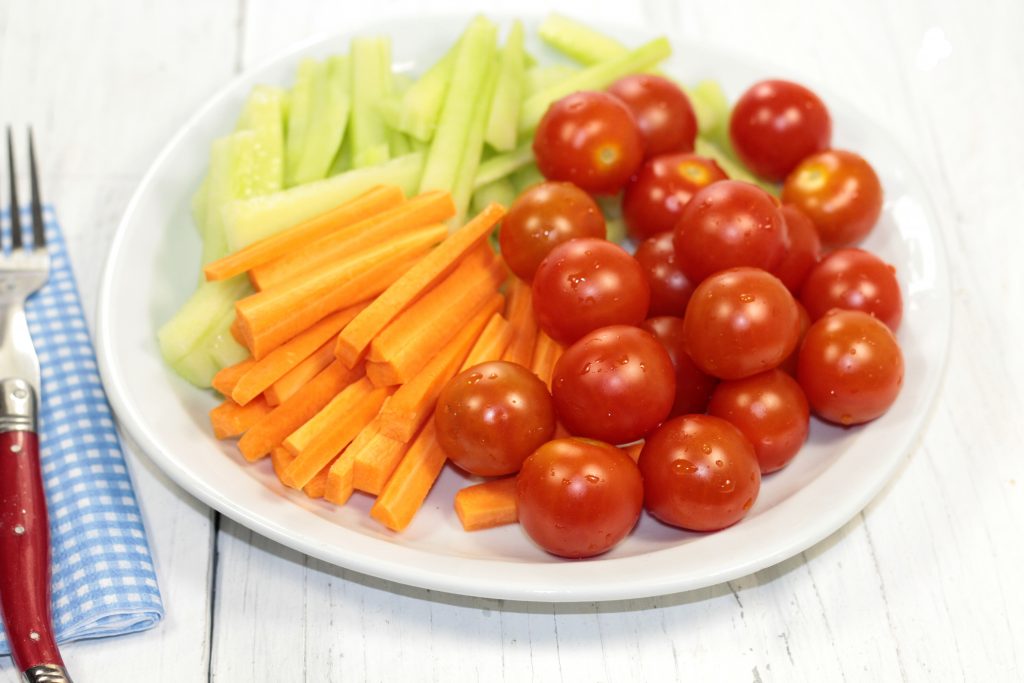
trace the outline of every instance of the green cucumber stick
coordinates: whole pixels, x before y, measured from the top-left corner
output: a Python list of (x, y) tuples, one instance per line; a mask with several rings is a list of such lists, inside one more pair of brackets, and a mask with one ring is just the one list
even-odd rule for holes
[(254, 194), (267, 194), (281, 190), (284, 185), (284, 91), (278, 88), (264, 85), (255, 86), (246, 101), (238, 122), (238, 130), (251, 130), (256, 136), (254, 179)]
[(314, 100), (314, 107), (310, 116), (302, 152), (294, 177), (296, 184), (303, 184), (326, 177), (333, 159), (341, 144), (347, 124), (350, 108), (349, 91), (350, 64), (346, 56), (333, 56), (325, 63), (322, 83), (317, 79), (317, 86), (321, 88)]
[(579, 73), (582, 69), (568, 64), (554, 64), (533, 67), (525, 73), (525, 90), (524, 94), (528, 97), (539, 91), (546, 89)]
[(251, 131), (243, 130), (215, 140), (211, 147), (208, 183), (205, 204), (206, 212), (202, 237), (202, 264), (208, 263), (227, 254), (228, 247), (224, 224), (223, 207), (234, 200), (254, 196), (254, 174), (256, 151), (256, 134)]
[(207, 198), (209, 182), (209, 172), (207, 171), (190, 201), (191, 214), (196, 228), (201, 238), (205, 231), (205, 225), (207, 209)]
[(552, 13), (547, 16), (538, 29), (538, 35), (547, 44), (586, 67), (626, 53), (628, 49), (617, 40), (560, 14)]
[(225, 311), (233, 311), (234, 301), (252, 291), (248, 279), (244, 274), (230, 279), (202, 283), (169, 321), (163, 324), (158, 331), (158, 340), (162, 356), (169, 363), (179, 360), (191, 351), (199, 340), (223, 317)]
[(695, 144), (695, 153), (701, 156), (708, 157), (715, 161), (730, 178), (755, 184), (776, 197), (780, 197), (780, 190), (779, 186), (768, 182), (758, 177), (754, 174), (741, 163), (723, 151), (714, 143), (698, 135)]
[(524, 52), (524, 30), (521, 21), (514, 21), (500, 54), (500, 65), (497, 75), (497, 85), (492, 100), (484, 139), (495, 151), (504, 152), (513, 150), (516, 144), (519, 109), (524, 90), (525, 73)]
[(527, 133), (535, 127), (551, 103), (571, 93), (582, 90), (601, 90), (621, 77), (648, 69), (670, 56), (671, 48), (667, 38), (660, 37), (622, 55), (588, 67), (572, 77), (531, 95), (523, 104), (519, 127), (521, 133)]
[[(388, 95), (390, 75), (390, 43), (386, 38), (357, 37), (351, 40), (352, 119), (351, 124), (353, 168), (361, 168), (382, 163), (389, 158), (388, 133), (386, 125), (377, 108), (378, 100)], [(383, 67), (385, 59), (389, 66), (386, 71)]]
[(396, 127), (414, 138), (428, 143), (433, 137), (450, 80), (459, 44), (457, 41), (443, 57), (429, 69), (402, 94), (399, 119)]
[(455, 228), (460, 227), (465, 220), (474, 188), (474, 182), (484, 148), (484, 140), (494, 92), (497, 87), (498, 61), (495, 56), (483, 82), (484, 86), (475, 102), (473, 116), (467, 133), (461, 161), (451, 190), (456, 211), (452, 224)]
[(460, 40), (453, 67), (451, 80), (444, 101), (436, 130), (429, 150), (419, 191), (436, 190), (454, 191), (455, 185), (464, 156), (467, 138), (477, 108), (474, 104), (480, 99), (486, 83), (488, 72), (494, 61), (497, 31), (496, 26), (486, 18), (478, 17), (472, 21)]
[(698, 133), (716, 146), (720, 150), (734, 160), (738, 159), (733, 149), (729, 133), (729, 126), (731, 114), (731, 107), (723, 89), (717, 81), (711, 80), (703, 80), (686, 91), (698, 120)]
[(474, 182), (474, 188), (478, 189), (497, 180), (507, 177), (519, 169), (533, 161), (532, 142), (528, 140), (512, 151), (490, 157), (479, 164)]
[(539, 170), (535, 163), (530, 163), (515, 171), (510, 178), (516, 188), (517, 194), (521, 194), (523, 191), (537, 183), (544, 182), (546, 179)]
[(507, 207), (515, 200), (517, 195), (515, 187), (509, 178), (503, 177), (481, 186), (474, 190), (471, 203), (472, 212), (476, 214), (480, 212), (491, 203), (496, 202)]
[(289, 95), (288, 119), (285, 146), (285, 166), (284, 175), (285, 187), (289, 187), (295, 184), (292, 179), (301, 157), (313, 96), (312, 87), (317, 64), (315, 60), (307, 58), (301, 61), (298, 67), (296, 75), (296, 81)]

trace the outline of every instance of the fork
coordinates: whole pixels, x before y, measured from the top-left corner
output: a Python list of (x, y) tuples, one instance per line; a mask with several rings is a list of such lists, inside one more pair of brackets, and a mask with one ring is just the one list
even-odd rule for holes
[(29, 165), (31, 186), (31, 246), (23, 238), (16, 182), (12, 132), (7, 127), (8, 166), (10, 177), (10, 253), (0, 253), (0, 607), (14, 661), (26, 681), (33, 683), (58, 683), (70, 681), (55, 641), (50, 604), (50, 554), (49, 531), (39, 455), (37, 416), (40, 382), (39, 362), (30, 335), (24, 311), (25, 300), (48, 280), (49, 268), (32, 133), (28, 132)]

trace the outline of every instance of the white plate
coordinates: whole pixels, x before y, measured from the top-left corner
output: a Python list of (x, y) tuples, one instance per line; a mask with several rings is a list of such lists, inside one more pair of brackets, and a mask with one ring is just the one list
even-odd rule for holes
[[(189, 492), (238, 522), (285, 545), (338, 565), (397, 582), (454, 593), (498, 598), (555, 601), (605, 600), (657, 595), (703, 587), (745, 575), (793, 556), (832, 533), (858, 512), (878, 492), (913, 445), (938, 391), (950, 334), (950, 286), (936, 216), (923, 183), (890, 135), (819, 84), (810, 83), (827, 101), (834, 117), (835, 145), (857, 150), (873, 162), (887, 191), (883, 217), (865, 246), (896, 266), (905, 298), (905, 317), (898, 335), (905, 355), (906, 381), (900, 398), (886, 415), (865, 428), (845, 430), (814, 422), (810, 442), (784, 471), (766, 477), (756, 504), (741, 524), (709, 535), (682, 532), (644, 517), (635, 532), (609, 554), (586, 561), (563, 561), (547, 555), (528, 540), (517, 525), (470, 534), (462, 531), (452, 508), (453, 493), (465, 482), (453, 469), (446, 470), (409, 529), (400, 535), (388, 532), (367, 516), (372, 499), (358, 494), (342, 509), (285, 489), (275, 480), (268, 461), (247, 466), (231, 444), (218, 443), (211, 436), (206, 413), (217, 401), (212, 394), (196, 390), (172, 374), (160, 360), (154, 331), (182, 302), (197, 280), (199, 246), (188, 212), (189, 200), (203, 173), (211, 140), (230, 131), (247, 92), (255, 83), (289, 84), (299, 58), (347, 51), (349, 35), (306, 44), (234, 80), (186, 123), (154, 162), (131, 201), (113, 243), (101, 288), (98, 345), (102, 376), (119, 421), (153, 461)], [(467, 17), (423, 17), (367, 27), (360, 32), (391, 35), (397, 68), (417, 69), (440, 55), (466, 25)], [(719, 79), (733, 98), (753, 81), (766, 77), (765, 70), (704, 46), (674, 39), (674, 49), (687, 59), (668, 63), (665, 69), (688, 82), (707, 77)], [(535, 39), (536, 21), (529, 21), (530, 49), (544, 60), (555, 57)], [(613, 30), (628, 44), (637, 44), (653, 35), (620, 27)]]

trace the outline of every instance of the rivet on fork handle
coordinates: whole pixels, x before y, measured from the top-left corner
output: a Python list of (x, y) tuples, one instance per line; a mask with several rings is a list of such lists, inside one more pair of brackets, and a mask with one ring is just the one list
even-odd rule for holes
[(35, 393), (31, 385), (25, 380), (14, 378), (0, 380), (0, 432), (13, 431), (37, 431), (36, 408), (36, 400)]

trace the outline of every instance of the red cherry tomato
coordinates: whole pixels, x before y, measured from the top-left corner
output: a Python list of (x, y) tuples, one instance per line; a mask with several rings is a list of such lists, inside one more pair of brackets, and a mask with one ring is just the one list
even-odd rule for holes
[(512, 204), (502, 222), (499, 234), (499, 240), (502, 256), (512, 272), (525, 281), (530, 282), (539, 264), (554, 247), (571, 239), (584, 237), (603, 238), (607, 235), (604, 216), (596, 203), (590, 196), (571, 183), (549, 181), (529, 187)]
[(556, 247), (541, 263), (534, 276), (532, 286), (534, 310), (540, 327), (554, 339), (564, 344), (571, 343), (588, 332), (607, 325), (620, 324), (635, 325), (646, 317), (650, 299), (650, 289), (642, 269), (635, 259), (619, 246), (602, 239), (583, 238), (570, 240)]
[(898, 328), (902, 315), (902, 297), (893, 267), (867, 251), (854, 248), (845, 248), (831, 253), (811, 270), (801, 291), (801, 301), (813, 320), (817, 320), (833, 308), (863, 311), (879, 319), (894, 331)]
[(801, 346), (798, 367), (798, 379), (812, 409), (820, 418), (847, 426), (867, 422), (885, 413), (894, 402), (902, 386), (904, 370), (902, 352), (891, 330), (876, 318), (860, 311), (834, 310), (811, 325)]
[(692, 151), (697, 133), (697, 121), (688, 97), (676, 84), (666, 78), (649, 74), (634, 74), (618, 80), (607, 91), (622, 101), (634, 115), (645, 143), (645, 156), (649, 158), (663, 153)]
[(880, 216), (883, 198), (881, 183), (871, 165), (856, 153), (840, 150), (829, 150), (807, 157), (786, 178), (782, 193), (782, 202), (796, 206), (815, 223), (822, 245), (832, 248), (851, 245), (860, 241), (871, 231)]
[(684, 322), (682, 318), (669, 316), (652, 317), (640, 324), (641, 328), (653, 334), (666, 350), (676, 371), (676, 394), (674, 403), (669, 415), (673, 417), (690, 413), (701, 413), (705, 411), (718, 380), (700, 370), (691, 359), (685, 349)]
[(757, 186), (740, 181), (723, 180), (698, 190), (683, 210), (675, 229), (674, 242), (680, 267), (691, 281), (697, 283), (713, 273), (728, 268), (739, 266), (750, 266), (770, 270), (776, 266), (783, 257), (786, 243), (785, 221), (773, 197)]
[(684, 319), (684, 330), (687, 352), (702, 371), (722, 379), (738, 379), (777, 367), (796, 348), (799, 332), (799, 315), (796, 302), (781, 281), (765, 271), (752, 268), (736, 268), (717, 273), (700, 284), (693, 294)]
[(684, 207), (696, 191), (714, 182), (729, 178), (715, 161), (695, 154), (678, 153), (658, 156), (648, 160), (631, 179), (625, 189), (622, 202), (622, 212), (629, 234), (635, 239), (642, 239), (656, 235), (674, 228)]
[(539, 170), (547, 179), (570, 181), (586, 191), (596, 194), (614, 194), (623, 187), (642, 162), (644, 151), (643, 138), (631, 112), (620, 100), (606, 93), (585, 91), (569, 95), (551, 105), (539, 123), (533, 142), (533, 150)]
[(829, 148), (831, 137), (831, 118), (825, 105), (815, 93), (801, 85), (783, 80), (766, 80), (753, 85), (737, 100), (730, 118), (730, 137), (737, 155), (757, 175), (772, 181), (782, 181), (805, 157)]
[(590, 440), (567, 438), (547, 442), (526, 459), (516, 479), (516, 500), (520, 525), (530, 538), (548, 552), (567, 558), (591, 557), (607, 551), (624, 538), (634, 527), (642, 510), (643, 484), (638, 468), (631, 458), (614, 446)]
[(704, 415), (685, 415), (668, 421), (648, 437), (639, 456), (638, 465), (644, 481), (644, 505), (653, 516), (668, 524), (696, 531), (712, 531), (728, 527), (741, 519), (753, 505), (759, 492), (761, 479), (759, 465), (752, 445), (736, 427), (721, 418)]
[(572, 434), (597, 439), (615, 444), (628, 443), (644, 436), (668, 415), (675, 398), (675, 372), (668, 353), (653, 335), (636, 327), (617, 325), (599, 329), (585, 336), (566, 349), (555, 365), (552, 380), (552, 395), (559, 420)]
[(672, 232), (668, 231), (644, 240), (638, 247), (634, 255), (642, 269), (650, 286), (651, 294), (648, 314), (652, 316), (667, 315), (682, 316), (695, 286), (686, 277), (676, 263)]
[(792, 353), (780, 364), (779, 368), (791, 376), (795, 378), (797, 373), (798, 362), (800, 347), (807, 332), (812, 322), (806, 309), (798, 299), (796, 302), (799, 315), (799, 323), (800, 329), (797, 344)]
[(716, 387), (708, 407), (708, 413), (726, 420), (738, 428), (753, 445), (762, 475), (776, 471), (788, 464), (806, 441), (809, 430), (809, 409), (807, 400), (797, 381), (781, 370), (777, 369), (742, 379), (723, 382)]
[(817, 263), (821, 255), (821, 243), (813, 223), (801, 211), (789, 205), (780, 207), (787, 226), (788, 243), (783, 258), (772, 271), (787, 287), (794, 296), (798, 294), (803, 283), (812, 267)]
[(450, 380), (441, 391), (435, 413), (435, 423), (438, 443), (451, 461), (471, 474), (483, 476), (499, 476), (517, 472), (525, 458), (553, 436), (555, 425), (553, 403), (545, 384), (532, 372), (518, 364), (504, 361), (491, 361), (471, 367)]

